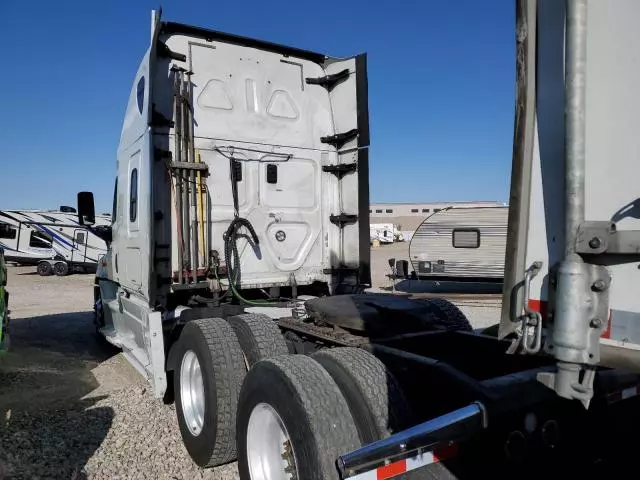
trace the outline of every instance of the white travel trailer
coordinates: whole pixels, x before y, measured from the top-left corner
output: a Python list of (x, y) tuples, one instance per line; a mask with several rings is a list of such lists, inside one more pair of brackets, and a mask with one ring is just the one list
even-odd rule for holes
[(504, 276), (505, 253), (507, 234), (508, 206), (491, 206), (487, 207), (459, 207), (445, 209), (431, 215), (418, 227), (411, 240), (409, 251), (413, 267), (419, 278), (477, 279), (482, 280), (502, 280)]
[(395, 239), (395, 235), (396, 231), (394, 225), (390, 223), (379, 223), (375, 224), (370, 224), (370, 238), (373, 240), (377, 240), (381, 243), (387, 244), (389, 243), (393, 243)]
[[(79, 223), (75, 209), (68, 207), (61, 207), (60, 211), (40, 210), (0, 210), (0, 247), (5, 250), (5, 257), (7, 261), (25, 265), (37, 265), (37, 272), (44, 277), (53, 274), (61, 276), (76, 270), (95, 271), (99, 257), (106, 253), (106, 242)], [(96, 219), (96, 227), (109, 225), (111, 220), (109, 215), (98, 215)]]

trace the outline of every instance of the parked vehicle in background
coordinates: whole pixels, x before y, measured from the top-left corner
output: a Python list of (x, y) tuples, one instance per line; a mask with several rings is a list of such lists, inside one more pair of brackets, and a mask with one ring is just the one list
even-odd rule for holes
[(381, 244), (389, 244), (395, 242), (395, 235), (396, 231), (393, 224), (389, 223), (378, 223), (374, 224), (370, 224), (370, 236), (371, 240), (377, 240)]
[(486, 207), (457, 207), (444, 209), (427, 217), (412, 236), (409, 248), (409, 257), (415, 272), (420, 279), (481, 280), (503, 281), (504, 273), (509, 206), (488, 206)]
[[(76, 271), (95, 272), (98, 258), (106, 253), (107, 246), (104, 240), (79, 223), (75, 209), (70, 207), (61, 207), (60, 211), (46, 210), (0, 210), (0, 247), (4, 248), (6, 260), (22, 265), (36, 265), (38, 274), (45, 276), (54, 274), (61, 275)], [(110, 225), (111, 221), (110, 215), (97, 215), (95, 224), (97, 228)]]
[(0, 353), (7, 348), (8, 338), (8, 325), (9, 321), (8, 314), (8, 301), (9, 295), (6, 289), (7, 283), (7, 273), (6, 264), (4, 256), (4, 250), (0, 247)]

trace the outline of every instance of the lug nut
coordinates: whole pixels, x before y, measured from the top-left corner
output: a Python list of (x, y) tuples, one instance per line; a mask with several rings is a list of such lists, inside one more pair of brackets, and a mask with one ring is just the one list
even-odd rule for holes
[(596, 249), (600, 248), (602, 244), (602, 240), (598, 237), (593, 237), (589, 242), (589, 244), (590, 248), (595, 249)]
[(591, 320), (590, 325), (592, 328), (597, 329), (602, 327), (603, 326), (603, 322), (602, 319), (598, 318), (595, 318)]

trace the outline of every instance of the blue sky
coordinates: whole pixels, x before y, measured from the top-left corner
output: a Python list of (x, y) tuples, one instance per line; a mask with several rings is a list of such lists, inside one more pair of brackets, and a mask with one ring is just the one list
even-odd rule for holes
[[(514, 93), (514, 1), (430, 0), (375, 2), (365, 0), (309, 2), (291, 1), (170, 1), (162, 1), (163, 18), (276, 42), (344, 57), (364, 51), (368, 52), (369, 98), (371, 137), (370, 170), (371, 200), (381, 202), (507, 200), (513, 129)], [(67, 1), (41, 1), (0, 0), (0, 42), (3, 46), (3, 73), (0, 77), (2, 113), (0, 117), (0, 208), (55, 208), (62, 204), (74, 205), (77, 190), (92, 190), (100, 211), (110, 210), (116, 153), (124, 110), (137, 65), (149, 42), (150, 10), (158, 6), (157, 0)]]

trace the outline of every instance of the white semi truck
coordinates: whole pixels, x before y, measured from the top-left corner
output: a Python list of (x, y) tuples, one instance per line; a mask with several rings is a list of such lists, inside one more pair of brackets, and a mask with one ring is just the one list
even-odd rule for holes
[[(241, 479), (387, 479), (414, 470), (430, 478), (585, 478), (634, 471), (638, 425), (640, 296), (636, 292), (640, 246), (637, 209), (640, 85), (640, 4), (634, 0), (594, 1), (517, 0), (517, 97), (503, 309), (498, 336), (474, 332), (461, 311), (444, 299), (415, 300), (360, 292), (369, 282), (368, 207), (368, 129), (366, 57), (342, 59), (153, 18), (151, 43), (136, 75), (127, 108), (119, 151), (112, 228), (99, 231), (112, 241), (96, 278), (96, 320), (99, 330), (149, 379), (156, 396), (175, 401), (182, 438), (189, 454), (202, 468), (238, 460)], [(95, 217), (92, 193), (79, 193), (79, 219), (90, 225)]]

